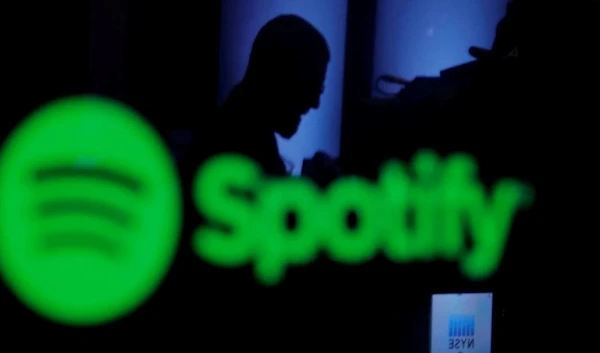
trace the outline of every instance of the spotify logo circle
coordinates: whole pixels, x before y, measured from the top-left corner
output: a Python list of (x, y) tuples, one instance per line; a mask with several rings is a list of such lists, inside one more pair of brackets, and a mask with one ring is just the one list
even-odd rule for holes
[(138, 114), (118, 102), (94, 96), (82, 96), (62, 99), (51, 103), (34, 112), (10, 136), (0, 151), (0, 272), (8, 285), (27, 307), (50, 320), (69, 325), (94, 325), (109, 322), (132, 312), (154, 293), (169, 269), (177, 248), (181, 223), (181, 196), (175, 164), (158, 135)]

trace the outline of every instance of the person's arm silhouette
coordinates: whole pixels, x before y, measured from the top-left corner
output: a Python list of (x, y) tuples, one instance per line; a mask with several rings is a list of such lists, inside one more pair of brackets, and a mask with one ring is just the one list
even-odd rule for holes
[(333, 181), (341, 176), (341, 170), (336, 160), (324, 152), (319, 151), (310, 159), (305, 159), (302, 168), (302, 175), (311, 179), (318, 185), (322, 187), (325, 187)]

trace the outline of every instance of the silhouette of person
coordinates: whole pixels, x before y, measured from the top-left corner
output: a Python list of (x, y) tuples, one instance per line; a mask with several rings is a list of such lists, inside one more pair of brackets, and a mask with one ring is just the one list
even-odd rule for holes
[(327, 67), (330, 59), (329, 47), (323, 35), (312, 25), (301, 17), (294, 15), (280, 15), (267, 22), (260, 30), (254, 41), (245, 75), (240, 83), (236, 85), (214, 118), (202, 123), (196, 136), (196, 140), (189, 153), (197, 166), (207, 157), (217, 154), (229, 152), (238, 153), (249, 157), (260, 164), (266, 174), (276, 176), (287, 175), (286, 165), (279, 154), (275, 133), (286, 139), (291, 138), (297, 131), (303, 115), (311, 109), (318, 109), (320, 102), (320, 97), (323, 91)]
[[(185, 238), (172, 272), (176, 289), (171, 293), (184, 293), (195, 301), (202, 297), (204, 302), (226, 300), (228, 309), (226, 315), (222, 305), (216, 305), (213, 309), (202, 312), (203, 317), (217, 318), (235, 315), (236, 321), (245, 319), (252, 320), (259, 314), (251, 313), (255, 305), (248, 304), (252, 294), (229, 301), (224, 296), (238, 291), (231, 289), (246, 281), (247, 273), (242, 271), (230, 273), (226, 278), (216, 269), (200, 267), (198, 257), (192, 252), (191, 238), (199, 225), (212, 222), (198, 212), (193, 199), (193, 180), (200, 166), (211, 156), (226, 153), (234, 153), (246, 156), (258, 163), (267, 175), (278, 177), (287, 175), (285, 163), (279, 154), (275, 133), (284, 138), (291, 138), (297, 131), (303, 115), (319, 106), (330, 55), (328, 45), (322, 34), (306, 20), (294, 15), (281, 15), (271, 20), (260, 29), (254, 41), (244, 77), (233, 89), (216, 114), (205, 117), (200, 121), (193, 141), (185, 153), (180, 167), (183, 175), (186, 216), (184, 228)], [(205, 288), (220, 288), (220, 292), (208, 292)], [(191, 278), (202, 278), (202, 282), (195, 283)], [(261, 293), (262, 286), (257, 286), (252, 288)], [(250, 198), (254, 196), (244, 192), (242, 196)], [(238, 280), (232, 280), (232, 276), (240, 276)], [(194, 308), (185, 310), (190, 315)]]

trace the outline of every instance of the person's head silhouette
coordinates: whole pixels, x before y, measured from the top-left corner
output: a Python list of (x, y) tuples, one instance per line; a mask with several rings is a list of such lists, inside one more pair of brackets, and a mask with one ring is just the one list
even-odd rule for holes
[(296, 133), (302, 116), (312, 108), (318, 108), (320, 103), (320, 97), (324, 89), (324, 82), (330, 54), (327, 42), (321, 33), (307, 21), (296, 15), (281, 15), (267, 22), (260, 30), (253, 44), (247, 69), (242, 84), (264, 105), (262, 118), (267, 119), (270, 127), (284, 138), (290, 138)]

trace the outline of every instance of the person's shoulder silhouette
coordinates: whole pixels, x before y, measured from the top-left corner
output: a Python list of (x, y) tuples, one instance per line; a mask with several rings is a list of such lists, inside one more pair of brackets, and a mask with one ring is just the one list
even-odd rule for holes
[(189, 153), (198, 164), (213, 155), (224, 153), (237, 153), (250, 157), (262, 166), (265, 173), (278, 176), (286, 175), (286, 167), (279, 154), (275, 132), (284, 138), (290, 138), (297, 132), (302, 116), (312, 108), (318, 108), (330, 55), (326, 40), (320, 32), (307, 21), (296, 15), (280, 15), (267, 22), (259, 31), (253, 43), (247, 69), (243, 78), (232, 90), (228, 97), (215, 116), (200, 122), (195, 144)]

